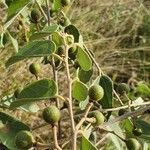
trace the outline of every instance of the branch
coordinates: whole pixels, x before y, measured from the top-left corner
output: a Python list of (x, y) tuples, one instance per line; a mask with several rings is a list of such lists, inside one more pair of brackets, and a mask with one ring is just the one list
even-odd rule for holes
[(58, 150), (62, 150), (58, 143), (57, 134), (57, 129), (58, 129), (56, 125), (53, 126), (53, 130), (54, 142), (55, 148)]
[(85, 112), (84, 116), (82, 117), (80, 121), (76, 126), (76, 130), (78, 131), (79, 129), (86, 120), (88, 114), (93, 105), (93, 103), (90, 103)]

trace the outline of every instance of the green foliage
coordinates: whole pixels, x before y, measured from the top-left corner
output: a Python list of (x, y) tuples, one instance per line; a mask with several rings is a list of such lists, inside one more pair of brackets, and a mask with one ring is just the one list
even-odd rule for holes
[(79, 101), (83, 101), (87, 98), (88, 94), (88, 90), (87, 86), (83, 83), (77, 80), (75, 80), (72, 85), (72, 94), (73, 98), (74, 98)]
[(12, 107), (12, 108), (27, 104), (33, 102), (42, 100), (52, 98), (56, 96), (57, 92), (57, 88), (56, 84), (53, 80), (45, 79), (41, 79), (43, 80), (36, 81), (28, 85), (20, 92), (16, 101), (12, 102), (10, 107)]
[(86, 138), (83, 134), (82, 136), (80, 149), (83, 150), (88, 150), (86, 149), (91, 150), (99, 150)]
[(100, 104), (101, 104), (103, 108), (109, 108), (113, 107), (113, 83), (111, 79), (106, 75), (102, 75), (99, 80), (99, 84), (104, 90), (104, 95), (101, 101), (100, 100)]
[(0, 138), (1, 142), (9, 149), (13, 150), (17, 150), (15, 145), (14, 138), (17, 133), (22, 130), (26, 130), (29, 131), (30, 129), (29, 127), (17, 119), (3, 112), (0, 112), (0, 119), (1, 123)]
[(51, 41), (46, 40), (44, 41), (37, 41), (29, 42), (28, 45), (25, 46), (19, 50), (19, 52), (10, 58), (8, 60), (6, 63), (6, 65), (7, 67), (17, 62), (27, 58), (35, 57), (39, 57), (48, 56), (53, 53), (56, 49), (55, 43)]
[(77, 48), (77, 60), (80, 66), (84, 71), (88, 71), (91, 70), (92, 66), (92, 62), (89, 56), (84, 49), (82, 49), (79, 45)]
[(78, 74), (78, 78), (79, 78), (81, 82), (85, 83), (89, 82), (93, 73), (93, 70), (92, 69), (88, 71), (85, 71), (81, 69), (80, 68)]

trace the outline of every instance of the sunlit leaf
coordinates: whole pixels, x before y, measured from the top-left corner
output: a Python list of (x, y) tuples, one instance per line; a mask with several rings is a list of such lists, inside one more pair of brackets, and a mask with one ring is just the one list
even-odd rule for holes
[(87, 97), (88, 93), (88, 89), (86, 85), (83, 83), (77, 80), (76, 79), (73, 83), (72, 88), (72, 92), (73, 98), (74, 98), (79, 101), (84, 101)]
[(55, 96), (57, 93), (57, 88), (56, 83), (52, 80), (47, 79), (43, 79), (32, 83), (28, 85), (20, 92), (16, 101), (12, 102), (10, 106), (11, 108), (18, 107), (22, 105), (28, 104), (29, 103), (38, 101), (47, 99), (55, 97)]
[(36, 41), (30, 42), (25, 46), (20, 49), (19, 52), (10, 58), (8, 60), (6, 63), (6, 67), (7, 67), (21, 60), (28, 58), (35, 57), (39, 57), (48, 56), (54, 52), (56, 48), (55, 44), (51, 41), (46, 40), (44, 41)]

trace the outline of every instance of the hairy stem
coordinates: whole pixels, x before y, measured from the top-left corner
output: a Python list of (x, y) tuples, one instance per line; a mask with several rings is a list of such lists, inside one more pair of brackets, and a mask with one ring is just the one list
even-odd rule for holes
[(76, 137), (75, 126), (73, 111), (72, 96), (72, 81), (70, 75), (69, 67), (68, 62), (68, 52), (69, 46), (68, 48), (67, 44), (65, 44), (65, 61), (66, 71), (67, 77), (68, 91), (68, 101), (69, 105), (68, 107), (71, 121), (71, 125), (72, 139), (72, 150), (76, 150)]
[[(55, 68), (55, 63), (54, 56), (52, 56), (51, 61), (52, 68), (53, 72), (54, 80), (56, 84), (57, 86), (58, 84), (58, 80), (56, 66)], [(48, 26), (52, 25), (51, 24), (50, 13), (49, 9), (50, 7), (49, 0), (46, 0), (47, 11), (48, 21)], [(59, 133), (58, 131), (59, 139), (61, 135), (60, 124), (60, 120), (58, 123), (58, 128), (57, 126)], [(58, 108), (59, 110), (60, 106), (60, 103), (58, 99), (56, 97), (56, 105)], [(49, 40), (51, 40), (51, 38), (49, 35)]]
[(58, 143), (57, 135), (57, 131), (58, 129), (56, 125), (53, 126), (53, 130), (54, 144), (56, 149), (58, 150), (62, 150)]

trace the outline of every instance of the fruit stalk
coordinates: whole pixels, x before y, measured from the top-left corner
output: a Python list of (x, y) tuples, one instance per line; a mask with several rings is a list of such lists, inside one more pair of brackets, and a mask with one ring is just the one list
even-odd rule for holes
[(54, 125), (53, 128), (53, 132), (54, 140), (55, 148), (58, 150), (62, 150), (58, 143), (57, 135), (57, 131), (58, 129), (56, 125)]

